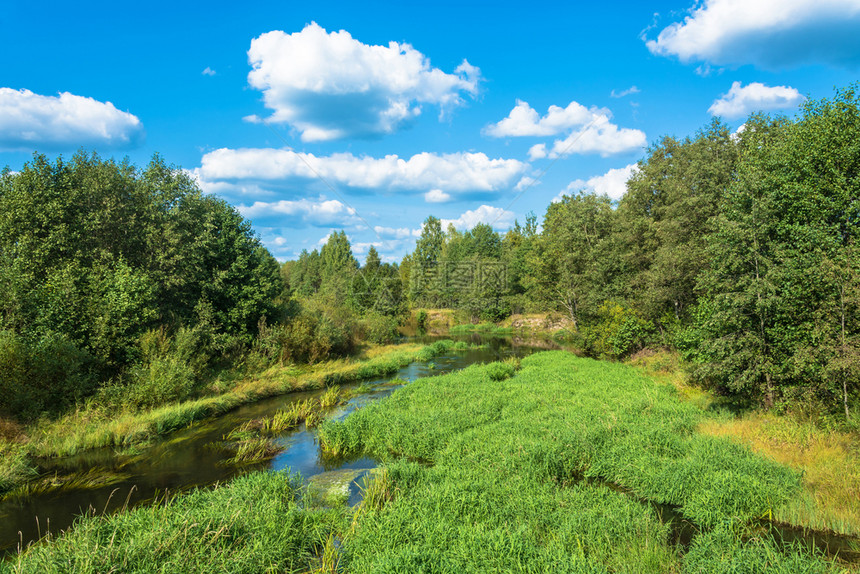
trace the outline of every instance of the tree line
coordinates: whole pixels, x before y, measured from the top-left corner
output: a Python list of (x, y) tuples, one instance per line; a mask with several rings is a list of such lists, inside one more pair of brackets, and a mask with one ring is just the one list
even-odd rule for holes
[[(715, 389), (771, 407), (801, 401), (844, 412), (847, 419), (860, 390), (860, 260), (857, 243), (860, 226), (860, 111), (853, 86), (829, 99), (805, 102), (796, 119), (753, 114), (735, 134), (718, 119), (687, 139), (664, 137), (649, 148), (617, 204), (605, 196), (582, 193), (568, 195), (549, 206), (538, 231), (533, 217), (500, 236), (484, 225), (462, 234), (451, 228), (443, 233), (436, 218), (427, 218), (415, 250), (402, 263), (413, 267), (407, 291), (412, 305), (450, 305), (468, 310), (478, 319), (493, 320), (513, 312), (563, 312), (571, 321), (571, 338), (588, 354), (621, 358), (649, 345), (677, 348), (692, 363), (694, 377)], [(439, 261), (454, 269), (459, 262), (501, 261), (508, 271), (505, 296), (487, 295), (480, 280), (454, 294), (444, 292), (452, 283), (423, 281), (428, 272), (438, 278)]]
[(311, 362), (352, 352), (360, 341), (393, 342), (410, 309), (445, 307), (463, 310), (476, 321), (498, 321), (516, 313), (561, 313), (569, 319), (568, 339), (592, 356), (622, 358), (646, 347), (674, 347), (689, 361), (695, 379), (722, 392), (771, 407), (802, 402), (850, 415), (860, 392), (860, 260), (858, 254), (860, 110), (853, 86), (830, 99), (806, 102), (795, 119), (753, 114), (735, 134), (718, 119), (688, 138), (664, 137), (647, 150), (620, 201), (584, 192), (567, 195), (549, 205), (541, 221), (533, 214), (501, 234), (485, 223), (463, 232), (430, 215), (413, 250), (398, 263), (384, 263), (373, 246), (360, 264), (344, 231), (331, 233), (324, 245), (279, 266), (238, 212), (222, 200), (204, 194), (183, 171), (166, 165), (157, 155), (145, 169), (80, 152), (67, 162), (37, 155), (18, 172), (2, 171), (0, 184), (0, 412), (26, 420), (91, 399), (123, 407), (149, 406), (206, 392), (219, 368), (257, 368), (278, 362)]

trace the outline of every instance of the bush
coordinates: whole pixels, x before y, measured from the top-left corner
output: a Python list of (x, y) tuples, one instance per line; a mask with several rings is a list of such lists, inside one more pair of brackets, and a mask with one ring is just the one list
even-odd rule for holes
[(362, 321), (364, 329), (364, 336), (366, 340), (373, 343), (382, 344), (390, 343), (399, 338), (398, 325), (398, 320), (394, 317), (385, 315), (372, 311), (368, 311)]
[[(258, 336), (255, 340), (253, 350), (261, 366), (287, 362), (306, 363), (314, 363), (332, 356), (341, 356), (351, 353), (354, 349), (356, 340), (357, 322), (352, 312), (345, 307), (317, 301), (301, 303), (295, 301), (291, 303), (292, 310), (291, 315), (284, 322), (269, 326), (261, 320)], [(381, 337), (385, 329), (379, 326), (378, 333)]]
[(515, 367), (513, 364), (506, 362), (494, 362), (486, 365), (486, 371), (490, 379), (494, 381), (501, 381), (509, 378), (513, 376), (515, 371)]
[(72, 344), (62, 335), (50, 334), (32, 344), (10, 330), (0, 330), (0, 408), (16, 419), (28, 421), (36, 418), (43, 413), (55, 414), (90, 395), (95, 388), (95, 376), (91, 373), (92, 357)]
[(168, 336), (163, 327), (161, 329), (148, 331), (140, 338), (141, 362), (130, 369), (126, 378), (127, 384), (124, 400), (127, 404), (137, 407), (153, 407), (168, 403), (182, 400), (190, 396), (202, 378), (209, 360), (201, 333), (196, 329), (180, 328), (173, 337)]
[(590, 349), (595, 355), (616, 358), (625, 357), (645, 347), (654, 329), (653, 323), (642, 318), (632, 310), (619, 304), (607, 300), (598, 311), (599, 321), (587, 330), (586, 337), (587, 343)]

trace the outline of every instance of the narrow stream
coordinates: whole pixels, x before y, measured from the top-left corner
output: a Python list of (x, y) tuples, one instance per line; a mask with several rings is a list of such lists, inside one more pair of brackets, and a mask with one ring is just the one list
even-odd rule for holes
[[(345, 469), (368, 469), (376, 466), (376, 462), (369, 458), (347, 461), (322, 461), (314, 432), (303, 427), (277, 438), (286, 448), (272, 460), (260, 465), (233, 466), (225, 463), (232, 454), (217, 446), (226, 434), (246, 421), (269, 416), (295, 402), (320, 395), (322, 390), (282, 395), (244, 406), (222, 416), (205, 420), (170, 434), (137, 455), (119, 454), (112, 449), (98, 449), (75, 456), (43, 462), (40, 472), (64, 474), (93, 471), (114, 473), (122, 478), (110, 485), (93, 489), (65, 489), (0, 501), (0, 553), (14, 552), (49, 533), (55, 535), (71, 526), (76, 517), (88, 512), (99, 514), (147, 502), (166, 493), (227, 481), (241, 474), (262, 469), (278, 470), (287, 468), (300, 473), (305, 480), (326, 471)], [(338, 410), (326, 415), (342, 417), (361, 405), (388, 396), (396, 387), (386, 383), (396, 378), (408, 381), (461, 369), (471, 364), (490, 362), (513, 355), (522, 356), (541, 349), (534, 346), (519, 344), (510, 338), (467, 337), (464, 339), (484, 343), (483, 348), (437, 356), (431, 363), (412, 363), (391, 376), (366, 382), (372, 390), (356, 396)]]

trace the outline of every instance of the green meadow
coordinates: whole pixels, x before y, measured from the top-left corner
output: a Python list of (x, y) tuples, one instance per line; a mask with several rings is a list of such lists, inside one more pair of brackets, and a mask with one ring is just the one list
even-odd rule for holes
[[(674, 387), (654, 381), (631, 366), (579, 358), (563, 351), (538, 353), (522, 360), (473, 366), (451, 374), (420, 379), (338, 421), (324, 420), (318, 429), (322, 455), (335, 458), (367, 453), (381, 461), (357, 507), (325, 506), (306, 493), (299, 480), (284, 473), (255, 473), (224, 486), (106, 517), (87, 517), (61, 538), (36, 545), (16, 559), (0, 564), (0, 572), (576, 572), (816, 573), (850, 571), (855, 567), (802, 545), (785, 543), (763, 525), (802, 492), (801, 474), (753, 453), (748, 447), (697, 431), (704, 422), (729, 418), (680, 400)], [(690, 523), (686, 537), (679, 535), (680, 520)]]
[[(518, 571), (589, 572), (822, 572), (839, 570), (811, 550), (780, 544), (758, 525), (792, 500), (801, 490), (801, 474), (765, 459), (732, 441), (697, 433), (697, 427), (711, 415), (679, 399), (673, 386), (659, 384), (629, 366), (580, 358), (563, 352), (546, 352), (522, 360), (521, 369), (510, 378), (498, 377), (499, 365), (474, 366), (442, 377), (420, 380), (338, 422), (323, 423), (319, 439), (324, 450), (336, 456), (367, 452), (387, 462), (390, 502), (362, 516), (343, 545), (343, 560), (349, 571), (452, 572)], [(675, 543), (671, 521), (660, 519), (667, 504), (692, 523), (697, 533), (687, 548)]]

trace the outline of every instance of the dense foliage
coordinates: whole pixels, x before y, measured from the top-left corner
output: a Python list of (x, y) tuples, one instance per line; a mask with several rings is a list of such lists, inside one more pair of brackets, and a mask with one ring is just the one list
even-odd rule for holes
[[(828, 100), (806, 102), (796, 120), (754, 115), (734, 134), (718, 119), (689, 139), (666, 137), (650, 147), (618, 203), (594, 194), (574, 193), (549, 205), (538, 234), (534, 219), (499, 236), (484, 224), (464, 233), (452, 228), (443, 233), (438, 218), (427, 218), (414, 253), (403, 261), (413, 269), (403, 280), (413, 306), (444, 305), (469, 311), (475, 320), (495, 320), (512, 312), (559, 311), (570, 319), (572, 340), (593, 356), (623, 357), (647, 346), (678, 347), (692, 363), (698, 380), (723, 392), (770, 406), (804, 403), (818, 405), (849, 418), (860, 393), (860, 262), (857, 243), (860, 232), (860, 102), (853, 87)], [(489, 260), (505, 268), (507, 281), (490, 292), (478, 265)]]
[(78, 152), (69, 162), (59, 159), (53, 164), (39, 154), (18, 173), (5, 172), (0, 179), (0, 373), (0, 408), (26, 418), (47, 411), (55, 411), (88, 395), (110, 380), (113, 386), (144, 382), (140, 402), (160, 402), (177, 398), (199, 376), (209, 357), (251, 344), (261, 318), (275, 314), (274, 299), (282, 289), (276, 262), (251, 231), (250, 225), (225, 201), (202, 194), (192, 180), (180, 170), (169, 168), (158, 156), (144, 169)]
[[(532, 214), (501, 235), (485, 222), (464, 231), (428, 216), (413, 251), (398, 264), (384, 263), (372, 245), (360, 265), (344, 231), (331, 233), (325, 245), (279, 267), (236, 211), (219, 199), (203, 195), (183, 171), (167, 167), (157, 156), (145, 170), (83, 154), (52, 164), (38, 155), (18, 173), (3, 172), (0, 184), (0, 410), (31, 418), (46, 410), (58, 410), (98, 391), (142, 406), (183, 397), (192, 390), (213, 358), (245, 357), (250, 363), (309, 362), (352, 351), (359, 339), (390, 343), (408, 308), (446, 307), (460, 310), (476, 321), (498, 321), (516, 313), (560, 313), (569, 319), (568, 339), (592, 356), (618, 358), (652, 345), (678, 348), (690, 362), (699, 381), (721, 392), (769, 406), (814, 404), (850, 419), (860, 393), (860, 266), (857, 247), (860, 213), (860, 103), (853, 87), (828, 100), (806, 102), (796, 119), (754, 115), (734, 134), (718, 119), (688, 139), (664, 137), (649, 148), (619, 201), (588, 193), (572, 193), (551, 204), (541, 222)], [(141, 391), (127, 395), (110, 391), (134, 384)], [(415, 316), (426, 327), (427, 314)]]

